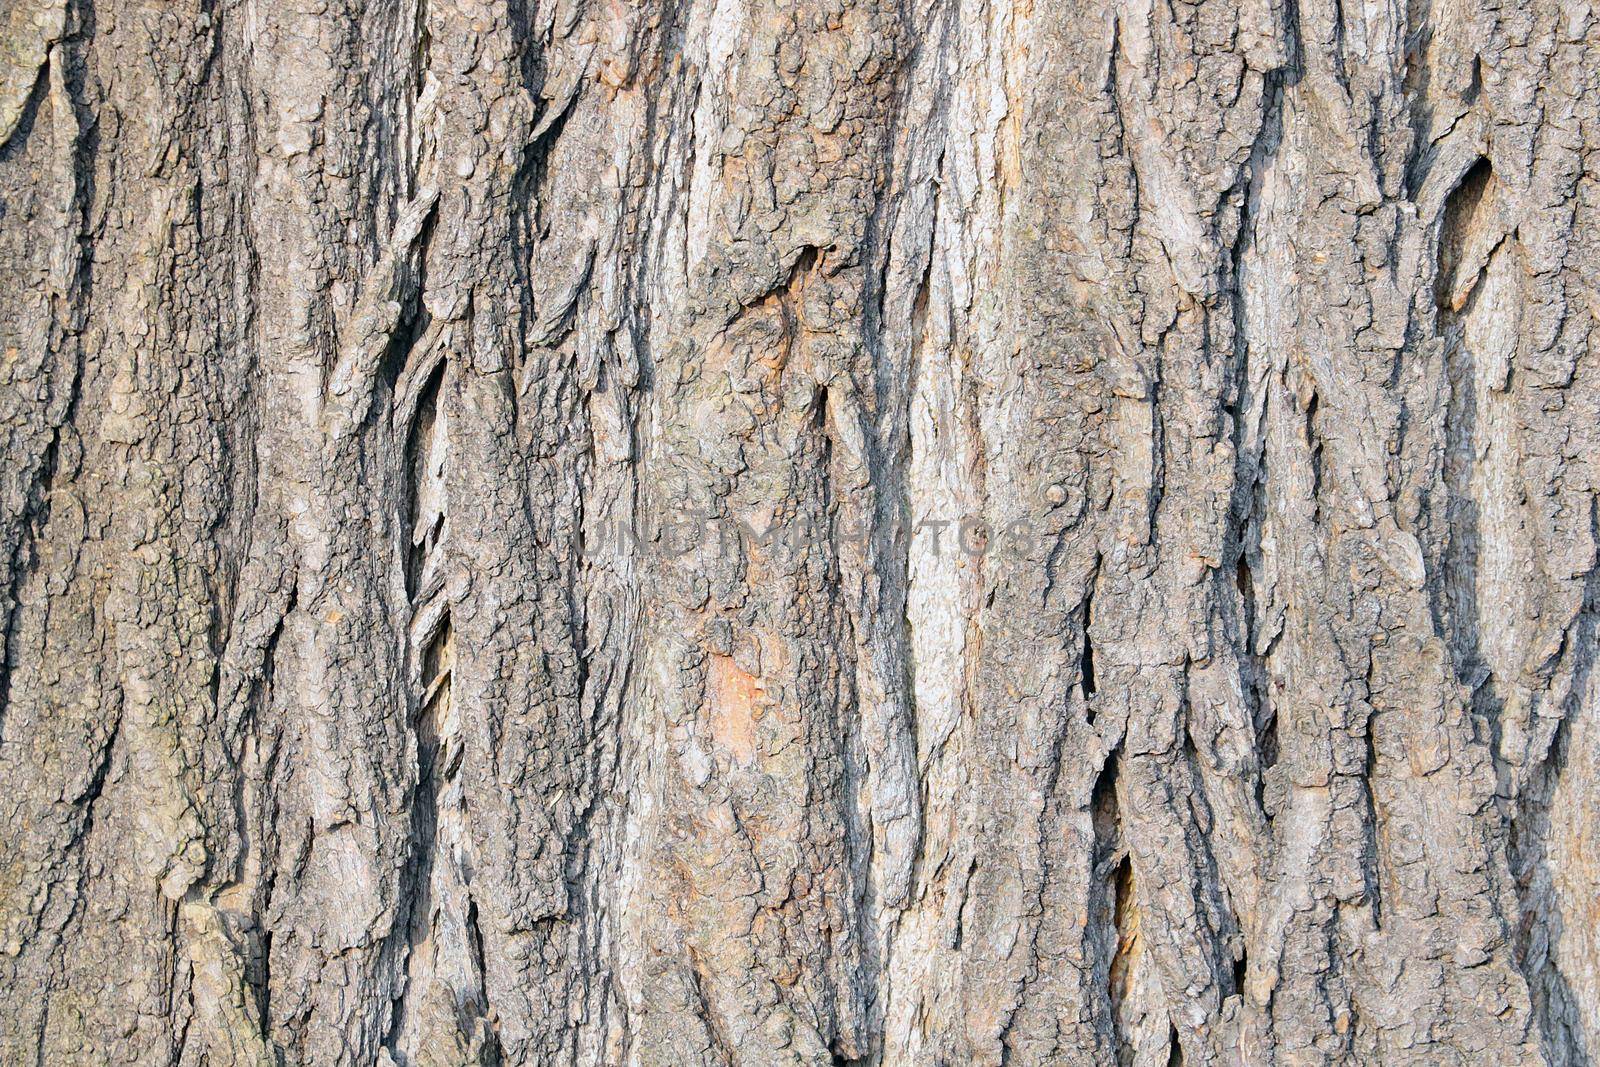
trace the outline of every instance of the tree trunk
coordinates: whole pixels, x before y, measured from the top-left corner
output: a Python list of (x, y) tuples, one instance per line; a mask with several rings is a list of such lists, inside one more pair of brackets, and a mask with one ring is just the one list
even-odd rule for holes
[(1600, 372), (1589, 346), (1600, 310), (1600, 13), (1574, 0), (1346, 5), (1337, 0), (854, 3), (850, 0), (4, 0), (0, 40), (0, 1058), (8, 1064), (365, 1065), (1562, 1064), (1600, 1060), (1600, 510)]

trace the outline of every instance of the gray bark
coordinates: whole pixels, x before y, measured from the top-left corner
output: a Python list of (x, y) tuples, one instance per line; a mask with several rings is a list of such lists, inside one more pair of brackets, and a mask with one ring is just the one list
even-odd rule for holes
[(1578, 0), (1443, 2), (1033, 0), (4, 0), (0, 38), (0, 1061), (8, 1065), (919, 1064), (1591, 1064), (1600, 1054), (1600, 570), (1600, 372), (1589, 343), (1600, 313), (1600, 12)]

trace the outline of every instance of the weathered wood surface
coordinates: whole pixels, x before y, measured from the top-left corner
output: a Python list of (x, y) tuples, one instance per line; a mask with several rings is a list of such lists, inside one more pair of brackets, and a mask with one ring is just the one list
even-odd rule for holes
[(1591, 339), (1600, 310), (1600, 14), (1588, 2), (988, 0), (5, 0), (0, 39), (0, 1061), (8, 1065), (921, 1064), (1590, 1064), (1600, 1053), (1599, 380)]

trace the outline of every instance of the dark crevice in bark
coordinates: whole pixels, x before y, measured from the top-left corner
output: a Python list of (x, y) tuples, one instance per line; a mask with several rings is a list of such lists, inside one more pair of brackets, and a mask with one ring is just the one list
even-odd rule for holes
[(1448, 197), (1442, 214), (1435, 293), (1435, 299), (1441, 309), (1448, 308), (1451, 302), (1451, 295), (1459, 285), (1458, 273), (1464, 264), (1464, 252), (1478, 222), (1477, 217), (1493, 179), (1493, 168), (1487, 158), (1480, 158), (1467, 170)]
[[(1537, 754), (1510, 821), (1508, 845), (1519, 910), (1513, 941), (1515, 960), (1528, 985), (1543, 1048), (1550, 1062), (1568, 1067), (1591, 1067), (1596, 1050), (1587, 1047), (1586, 1021), (1559, 959), (1560, 946), (1569, 938), (1582, 939), (1586, 930), (1568, 931), (1555, 886), (1556, 866), (1550, 855), (1553, 805), (1558, 788), (1568, 773), (1573, 724), (1583, 714), (1600, 650), (1600, 570), (1597, 566), (1586, 575), (1581, 610), (1565, 638), (1560, 655), (1571, 658), (1571, 682), (1546, 751)], [(1590, 499), (1590, 536), (1600, 544), (1600, 500)]]
[(1261, 764), (1264, 769), (1270, 769), (1277, 764), (1280, 754), (1278, 731), (1279, 724), (1275, 709), (1268, 706), (1263, 713), (1263, 720), (1258, 727), (1258, 750)]
[[(415, 0), (413, 27), (415, 42), (410, 51), (411, 75), (407, 80), (407, 110), (414, 116), (416, 101), (421, 98), (426, 86), (426, 77), (431, 65), (432, 40), (428, 25), (428, 0)], [(405, 175), (408, 179), (414, 177), (417, 163), (416, 159), (406, 159)], [(403, 147), (409, 151), (410, 144)]]
[(104, 743), (90, 780), (83, 793), (75, 802), (82, 813), (82, 821), (75, 830), (73, 838), (69, 843), (69, 851), (80, 843), (86, 841), (93, 830), (95, 806), (100, 799), (108, 781), (117, 746), (122, 734), (122, 717), (119, 713), (115, 723)]
[(15, 546), (9, 561), (9, 579), (1, 605), (5, 607), (4, 616), (0, 621), (0, 739), (4, 739), (4, 728), (9, 708), (11, 684), (16, 665), (15, 652), (18, 618), (21, 605), (20, 591), (30, 570), (29, 564), (36, 538), (36, 529), (48, 521), (50, 499), (59, 450), (61, 427), (57, 426), (53, 432), (34, 476), (34, 484), (24, 503), (23, 510), (16, 523)]
[(1114, 751), (1107, 757), (1091, 792), (1090, 815), (1095, 844), (1091, 856), (1091, 891), (1088, 895), (1092, 936), (1089, 942), (1095, 953), (1094, 977), (1099, 994), (1093, 1001), (1099, 1011), (1103, 1037), (1118, 1064), (1131, 1062), (1131, 1036), (1125, 1032), (1121, 1009), (1129, 993), (1133, 955), (1138, 949), (1136, 921), (1137, 917), (1133, 868), (1123, 836), (1117, 786), (1120, 760)]
[[(1435, 132), (1433, 120), (1437, 109), (1428, 91), (1432, 78), (1432, 65), (1427, 62), (1409, 62), (1416, 51), (1428, 51), (1432, 42), (1426, 39), (1416, 49), (1407, 51), (1408, 64), (1405, 80), (1408, 89), (1410, 120), (1412, 139), (1405, 162), (1402, 190), (1405, 199), (1415, 202), (1421, 193), (1433, 167), (1441, 161), (1440, 144), (1448, 139), (1465, 120), (1477, 113), (1476, 106), (1483, 90), (1482, 55), (1475, 55), (1467, 85), (1458, 98), (1461, 107), (1445, 127)], [(1422, 32), (1431, 37), (1430, 29)]]
[(271, 929), (263, 929), (253, 934), (248, 941), (249, 948), (244, 967), (244, 977), (249, 993), (255, 1004), (263, 1038), (270, 1041), (271, 1022), (271, 956), (273, 933)]
[[(494, 1010), (489, 998), (485, 941), (481, 927), (477, 902), (469, 893), (465, 921), (473, 976), (477, 985), (475, 998), (469, 997), (460, 1006), (458, 1024), (463, 1033), (472, 1034), (479, 1020), (494, 1019)], [(499, 1058), (498, 1040), (492, 1029), (485, 1028), (490, 1044), (486, 1051), (487, 1063), (497, 1063)]]
[(793, 294), (798, 290), (800, 282), (816, 269), (822, 257), (822, 251), (818, 246), (811, 244), (804, 244), (795, 260), (783, 289), (786, 293)]
[[(1192, 730), (1185, 725), (1181, 762), (1189, 780), (1189, 806), (1197, 836), (1193, 848), (1194, 859), (1193, 878), (1195, 903), (1208, 902), (1209, 906), (1200, 908), (1201, 916), (1208, 920), (1205, 931), (1211, 946), (1211, 968), (1219, 985), (1235, 962), (1234, 947), (1243, 952), (1243, 926), (1233, 904), (1236, 887), (1225, 876), (1212, 845), (1211, 835), (1220, 820), (1207, 791), (1206, 767), (1200, 756)], [(1193, 715), (1192, 710), (1185, 700), (1185, 719)]]
[[(445, 609), (425, 632), (413, 634), (416, 680), (411, 727), (417, 767), (411, 797), (410, 853), (401, 882), (404, 920), (397, 928), (403, 979), (392, 1003), (385, 1045), (404, 1064), (413, 1043), (438, 1039), (430, 1028), (429, 1002), (451, 978), (441, 957), (446, 941), (440, 929), (440, 912), (457, 902), (436, 892), (441, 863), (449, 860), (441, 800), (462, 756), (461, 744), (451, 734), (451, 674), (454, 655), (452, 618)], [(402, 572), (413, 621), (432, 596), (446, 525), (444, 451), (449, 446), (443, 394), (450, 361), (442, 358), (427, 370), (403, 435), (401, 504)], [(394, 360), (402, 385), (407, 361), (419, 340), (420, 321)], [(471, 1020), (462, 1017), (467, 1005), (456, 1000), (456, 1027), (462, 1035), (472, 1035)], [(469, 894), (467, 915), (461, 916), (469, 942), (477, 935)], [(396, 403), (410, 403), (409, 396), (399, 395)], [(482, 968), (476, 971), (481, 988)]]
[[(1255, 749), (1259, 771), (1263, 773), (1275, 765), (1278, 759), (1277, 715), (1269, 694), (1269, 674), (1264, 657), (1255, 650), (1258, 633), (1258, 609), (1255, 592), (1255, 576), (1248, 557), (1253, 552), (1259, 554), (1258, 521), (1253, 515), (1246, 522), (1250, 531), (1249, 544), (1240, 544), (1234, 570), (1234, 587), (1238, 600), (1238, 640), (1241, 690), (1246, 710), (1255, 732)], [(1259, 798), (1263, 785), (1259, 777), (1256, 786)]]
[(1477, 582), (1480, 545), (1480, 508), (1473, 489), (1479, 419), (1476, 357), (1464, 338), (1465, 322), (1470, 307), (1453, 308), (1451, 299), (1479, 211), (1492, 179), (1492, 167), (1482, 158), (1470, 168), (1451, 193), (1442, 212), (1435, 289), (1437, 308), (1436, 332), (1444, 345), (1446, 408), (1443, 432), (1443, 478), (1446, 495), (1444, 512), (1448, 533), (1441, 569), (1443, 578), (1434, 591), (1436, 617), (1442, 618), (1460, 682), (1471, 687), (1475, 695), (1489, 673), (1479, 647)]
[[(322, 389), (327, 409), (334, 418), (334, 439), (341, 448), (353, 435), (363, 436), (381, 422), (383, 413), (406, 399), (400, 395), (410, 357), (426, 336), (431, 320), (420, 299), (426, 287), (427, 250), (438, 221), (438, 191), (430, 190), (425, 201), (414, 201), (402, 207), (402, 217), (361, 284), (366, 291), (357, 301), (380, 299), (384, 310), (382, 349), (369, 357), (365, 350), (367, 343), (355, 337), (348, 348), (334, 347), (334, 358), (323, 367)], [(354, 395), (340, 397), (329, 389), (335, 381), (347, 378)], [(386, 296), (379, 298), (374, 287), (388, 285)], [(419, 219), (405, 218), (420, 207), (424, 213)], [(415, 234), (398, 227), (416, 225)], [(380, 401), (387, 396), (389, 405)]]
[[(4, 141), (0, 141), (0, 164), (4, 164), (23, 154), (27, 143), (32, 137), (43, 102), (48, 97), (50, 89), (49, 62), (48, 53), (35, 72), (32, 85), (20, 114), (10, 134)], [(6, 205), (0, 200), (0, 223), (4, 222)]]
[(1223, 395), (1224, 409), (1232, 424), (1225, 429), (1232, 443), (1234, 466), (1223, 558), (1233, 557), (1232, 591), (1227, 590), (1226, 571), (1220, 576), (1219, 593), (1225, 625), (1231, 625), (1245, 710), (1254, 731), (1256, 763), (1254, 788), (1257, 802), (1271, 827), (1265, 794), (1265, 772), (1277, 762), (1276, 714), (1270, 698), (1267, 658), (1258, 651), (1258, 608), (1255, 587), (1255, 567), (1262, 555), (1261, 532), (1266, 481), (1265, 448), (1259, 426), (1246, 426), (1251, 407), (1251, 335), (1245, 291), (1247, 257), (1255, 247), (1263, 186), (1283, 144), (1286, 90), (1298, 80), (1298, 7), (1291, 4), (1285, 12), (1288, 34), (1285, 64), (1265, 73), (1262, 89), (1264, 99), (1261, 119), (1240, 184), (1235, 187), (1240, 198), (1237, 228), (1229, 253), (1227, 282), (1232, 316), (1232, 359)]
[(1095, 666), (1092, 634), (1093, 608), (1093, 591), (1092, 586), (1085, 596), (1082, 611), (1082, 647), (1079, 666), (1079, 684), (1086, 701), (1086, 715), (1092, 724), (1093, 718), (1093, 702), (1087, 699), (1093, 697), (1096, 692)]
[[(1484, 571), (1485, 537), (1496, 537), (1492, 515), (1497, 496), (1506, 490), (1497, 487), (1494, 468), (1479, 469), (1488, 454), (1484, 441), (1504, 437), (1493, 416), (1493, 391), (1510, 389), (1510, 375), (1481, 367), (1478, 346), (1474, 325), (1505, 313), (1504, 307), (1479, 305), (1487, 295), (1483, 280), (1509, 242), (1493, 230), (1496, 181), (1490, 160), (1481, 157), (1467, 170), (1449, 196), (1441, 213), (1435, 281), (1436, 335), (1442, 341), (1445, 387), (1442, 472), (1446, 542), (1438, 568), (1443, 579), (1429, 584), (1429, 604), (1437, 626), (1441, 620), (1457, 679), (1469, 692), (1467, 700), (1474, 727), (1485, 740), (1498, 777), (1505, 782), (1516, 771), (1506, 764), (1502, 747), (1506, 679), (1497, 676), (1491, 652), (1484, 650), (1486, 597), (1495, 600), (1494, 573)], [(1515, 441), (1495, 441), (1495, 448), (1514, 447)], [(1492, 247), (1484, 251), (1485, 239), (1495, 239)], [(1486, 372), (1501, 380), (1483, 381)]]
[(439, 858), (439, 799), (444, 780), (453, 769), (444, 763), (450, 754), (445, 750), (444, 718), (449, 706), (450, 671), (453, 648), (450, 618), (445, 613), (420, 655), (422, 690), (412, 725), (416, 749), (416, 781), (411, 800), (411, 851), (402, 885), (406, 900), (405, 921), (400, 925), (406, 950), (402, 958), (406, 977), (394, 1000), (385, 1047), (398, 1053), (408, 1010), (428, 991), (419, 984), (417, 966), (434, 967), (436, 959), (423, 964), (416, 955), (425, 948), (436, 953), (438, 940), (434, 926), (435, 901), (433, 891), (434, 871)]
[(513, 183), (519, 204), (525, 205), (524, 214), (527, 224), (524, 240), (529, 246), (550, 235), (551, 221), (548, 192), (550, 176), (550, 158), (582, 93), (574, 91), (562, 104), (560, 110), (546, 120), (545, 128), (524, 148), (519, 172)]
[(716, 1064), (734, 1064), (739, 1062), (736, 1039), (731, 1039), (725, 1031), (724, 1023), (714, 1009), (704, 987), (701, 962), (695, 949), (689, 948), (689, 965), (686, 969), (687, 977), (698, 1008), (695, 1015), (700, 1021), (711, 1048), (717, 1053)]
[[(259, 664), (252, 673), (244, 701), (244, 721), (240, 724), (238, 736), (245, 739), (245, 753), (259, 752), (263, 741), (259, 734), (259, 726), (271, 695), (278, 667), (278, 654), (289, 621), (299, 606), (299, 584), (297, 576), (291, 576), (287, 596), (262, 650)], [(263, 903), (271, 900), (277, 871), (270, 867), (264, 874), (264, 881), (252, 895), (243, 974), (248, 994), (255, 1002), (263, 1038), (268, 1040), (271, 1030), (271, 953), (274, 934), (272, 928), (264, 923), (260, 911)], [(242, 864), (254, 843), (252, 839), (259, 824), (252, 821), (246, 798), (248, 781), (240, 769), (233, 791), (233, 809), (241, 840), (239, 852)], [(257, 787), (266, 792), (274, 776), (277, 755), (274, 749), (261, 762)], [(219, 892), (239, 883), (237, 872), (234, 881), (218, 888)], [(275, 820), (263, 811), (261, 820), (269, 825)]]
[(1313, 504), (1313, 522), (1320, 523), (1322, 512), (1322, 492), (1324, 480), (1323, 441), (1318, 429), (1318, 416), (1320, 405), (1320, 397), (1313, 386), (1304, 409), (1305, 436), (1311, 475), (1311, 493)]
[[(881, 489), (874, 500), (874, 550), (869, 561), (884, 573), (884, 587), (893, 601), (891, 642), (899, 650), (903, 711), (888, 728), (901, 731), (913, 765), (918, 796), (913, 817), (919, 822), (910, 865), (910, 885), (919, 885), (925, 874), (927, 835), (921, 821), (927, 808), (926, 781), (921, 771), (929, 757), (922, 749), (917, 723), (920, 715), (917, 693), (918, 667), (911, 617), (911, 554), (916, 517), (912, 500), (911, 476), (917, 451), (909, 413), (921, 374), (930, 301), (936, 229), (941, 205), (941, 189), (935, 181), (929, 208), (930, 222), (925, 246), (902, 252), (921, 260), (904, 335), (907, 341), (904, 363), (897, 363), (883, 345), (885, 331), (899, 325), (886, 322), (887, 277), (894, 263), (889, 255), (895, 217), (885, 218), (884, 253), (880, 268), (868, 274), (880, 287), (875, 299), (869, 295), (866, 306), (877, 311), (871, 334), (877, 350), (871, 385), (874, 402), (862, 421), (869, 452), (869, 469), (882, 470)], [(954, 938), (958, 951), (964, 936), (966, 906), (959, 907)], [(941, 143), (931, 172), (937, 174), (945, 156)], [(969, 883), (976, 869), (975, 861), (963, 880)], [(941, 54), (948, 39), (948, 24), (941, 39)], [(894, 119), (898, 127), (904, 120), (898, 108)]]
[(405, 454), (406, 472), (404, 529), (405, 539), (405, 586), (408, 597), (415, 599), (420, 593), (425, 564), (442, 534), (443, 511), (424, 525), (425, 486), (435, 475), (428, 468), (435, 446), (435, 434), (439, 411), (440, 394), (447, 367), (447, 361), (441, 361), (431, 374), (419, 397), (406, 442)]
[(453, 655), (453, 637), (449, 614), (446, 612), (425, 648), (422, 657), (422, 674), (424, 698), (419, 721), (424, 732), (419, 736), (436, 744), (440, 737), (435, 729), (431, 736), (426, 732), (429, 725), (437, 726), (436, 717), (443, 709), (442, 701), (447, 701), (449, 677)]
[[(965, 943), (966, 926), (969, 908), (972, 904), (971, 885), (979, 867), (979, 861), (975, 857), (969, 860), (966, 870), (960, 880), (961, 888), (958, 897), (960, 904), (957, 910), (955, 926), (951, 940), (951, 948), (960, 953)], [(915, 878), (920, 882), (924, 857), (921, 847), (927, 842), (919, 842), (919, 850), (916, 860)]]
[[(67, 42), (92, 38), (94, 15), (91, 0), (80, 0), (68, 8), (66, 35), (54, 55), (63, 61), (62, 83), (66, 88), (64, 105), (72, 109), (76, 133), (72, 146), (72, 190), (69, 211), (78, 245), (67, 293), (53, 297), (48, 342), (51, 348), (65, 347), (72, 353), (66, 382), (60, 387), (67, 398), (50, 429), (50, 439), (37, 461), (12, 532), (0, 530), (0, 534), (14, 537), (0, 588), (0, 741), (4, 736), (14, 668), (13, 656), (20, 604), (19, 596), (39, 529), (48, 521), (50, 502), (57, 476), (64, 428), (77, 425), (84, 380), (86, 352), (80, 336), (85, 311), (94, 297), (94, 258), (88, 254), (85, 226), (96, 188), (96, 165), (100, 157), (101, 138), (99, 126), (81, 103), (84, 90), (84, 61), (78, 49), (67, 48)], [(0, 145), (0, 166), (20, 155), (50, 88), (50, 55), (41, 66), (19, 122), (10, 140)], [(0, 225), (5, 223), (7, 203), (0, 197)]]
[[(881, 179), (882, 194), (875, 198), (872, 210), (866, 219), (861, 243), (864, 281), (862, 298), (863, 340), (871, 349), (873, 367), (880, 375), (892, 366), (883, 345), (886, 322), (885, 303), (890, 292), (889, 277), (894, 261), (894, 233), (904, 204), (910, 200), (899, 169), (915, 170), (913, 161), (903, 159), (899, 150), (885, 151)], [(958, 13), (958, 4), (944, 2), (929, 10), (938, 27), (920, 35), (913, 32), (901, 70), (909, 78), (926, 62), (944, 67)], [(927, 245), (917, 253), (923, 257), (923, 269), (914, 303), (926, 308), (926, 296), (941, 186), (934, 182)], [(883, 127), (883, 145), (892, 147), (906, 132), (906, 112), (910, 96), (902, 89), (894, 94), (892, 108)], [(949, 98), (953, 78), (939, 76), (936, 80), (934, 113), (945, 114), (944, 102)], [(911, 31), (916, 25), (916, 6), (906, 0), (897, 0), (904, 26)], [(944, 158), (943, 128), (928, 132), (940, 139), (928, 174), (938, 175)], [(878, 380), (876, 394), (885, 398), (895, 395), (887, 380)], [(925, 59), (924, 52), (930, 48), (935, 54), (933, 59)], [(913, 337), (920, 335), (920, 327), (913, 325)]]
[(1548, 756), (1527, 787), (1511, 825), (1509, 843), (1519, 909), (1514, 940), (1515, 959), (1527, 985), (1542, 1043), (1551, 1064), (1587, 1067), (1591, 1061), (1584, 1050), (1582, 1034), (1573, 1025), (1581, 1015), (1557, 957), (1558, 948), (1571, 933), (1556, 902), (1554, 873), (1548, 852), (1551, 798), (1568, 765), (1569, 718), (1561, 719)]
[(1372, 719), (1369, 715), (1365, 731), (1366, 762), (1363, 777), (1364, 792), (1367, 804), (1364, 822), (1366, 856), (1363, 857), (1362, 870), (1374, 928), (1381, 931), (1385, 917), (1385, 903), (1382, 879), (1382, 848), (1381, 833), (1384, 821), (1378, 805), (1376, 790), (1377, 772), (1377, 756)]
[(874, 1062), (870, 1056), (852, 1056), (835, 1048), (830, 1049), (830, 1061), (831, 1067), (867, 1067)]
[[(521, 57), (523, 82), (538, 104), (539, 112), (535, 120), (535, 135), (522, 149), (517, 170), (511, 181), (512, 219), (512, 253), (509, 260), (517, 281), (515, 288), (526, 328), (516, 332), (518, 343), (513, 365), (524, 388), (528, 385), (525, 373), (529, 341), (550, 347), (559, 343), (575, 325), (578, 308), (591, 280), (594, 264), (592, 256), (583, 276), (571, 290), (568, 304), (554, 322), (540, 324), (540, 336), (530, 339), (526, 326), (539, 325), (547, 310), (533, 305), (533, 295), (537, 290), (534, 279), (540, 243), (551, 234), (547, 215), (552, 155), (566, 125), (584, 92), (575, 88), (553, 114), (548, 112), (551, 101), (541, 96), (546, 76), (542, 63), (542, 49), (526, 41)], [(523, 22), (530, 14), (514, 15), (514, 22)]]
[[(1093, 726), (1096, 720), (1098, 708), (1094, 697), (1098, 689), (1092, 631), (1095, 595), (1101, 573), (1102, 559), (1098, 551), (1085, 581), (1083, 597), (1079, 612), (1079, 625), (1081, 633), (1082, 646), (1077, 657), (1078, 683), (1086, 724)], [(1046, 576), (1045, 595), (1047, 599), (1055, 583), (1055, 566), (1065, 540), (1059, 536), (1045, 562)], [(1055, 775), (1059, 776), (1063, 766), (1058, 749)]]

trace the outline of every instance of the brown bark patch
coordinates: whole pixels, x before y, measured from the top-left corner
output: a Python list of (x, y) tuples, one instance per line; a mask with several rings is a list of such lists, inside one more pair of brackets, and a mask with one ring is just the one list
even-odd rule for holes
[(713, 654), (708, 672), (706, 692), (711, 733), (714, 743), (732, 755), (738, 763), (748, 763), (754, 758), (756, 744), (756, 722), (761, 715), (760, 700), (765, 688), (760, 679), (740, 668), (730, 655)]

